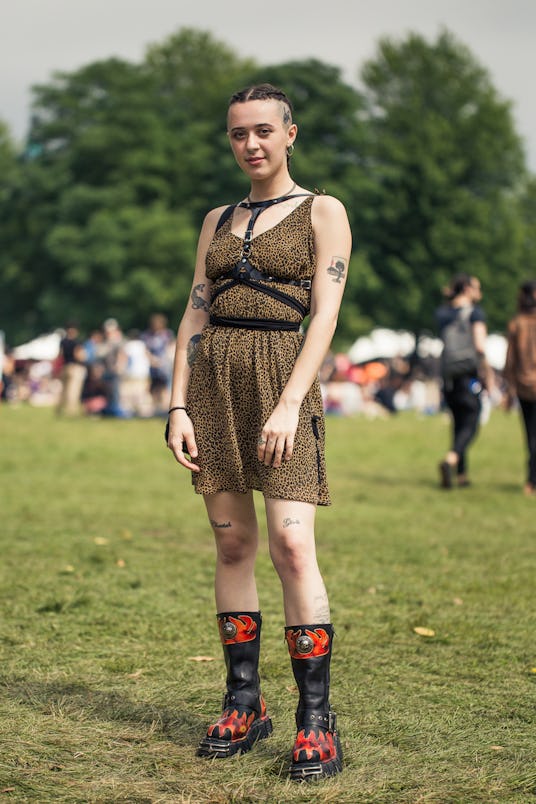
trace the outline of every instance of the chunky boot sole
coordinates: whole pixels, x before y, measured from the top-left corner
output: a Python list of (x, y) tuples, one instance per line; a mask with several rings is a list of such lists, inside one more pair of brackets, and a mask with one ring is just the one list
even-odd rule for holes
[(334, 734), (334, 742), (336, 749), (336, 756), (328, 761), (322, 762), (309, 762), (291, 763), (289, 770), (290, 780), (298, 782), (312, 782), (319, 779), (336, 775), (342, 771), (342, 748), (338, 734)]
[(224, 740), (205, 736), (201, 741), (196, 755), (200, 757), (227, 758), (239, 752), (245, 753), (252, 749), (256, 742), (261, 739), (269, 737), (272, 732), (272, 723), (270, 718), (265, 716), (254, 721), (247, 733), (243, 738), (236, 740)]

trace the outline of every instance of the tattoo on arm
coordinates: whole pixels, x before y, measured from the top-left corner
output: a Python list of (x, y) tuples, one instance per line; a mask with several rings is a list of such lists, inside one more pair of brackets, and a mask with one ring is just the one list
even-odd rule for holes
[(216, 521), (211, 519), (210, 522), (213, 528), (230, 528), (231, 526), (231, 522), (229, 521), (220, 523)]
[(192, 336), (189, 341), (187, 347), (187, 361), (190, 368), (192, 367), (196, 357), (198, 345), (201, 335), (199, 333)]
[(201, 309), (208, 312), (209, 308), (209, 302), (201, 295), (206, 285), (202, 283), (195, 286), (192, 291), (191, 296), (192, 305), (193, 309)]
[(328, 274), (332, 275), (332, 281), (340, 284), (345, 274), (346, 268), (346, 260), (340, 257), (333, 257), (330, 265), (327, 270)]

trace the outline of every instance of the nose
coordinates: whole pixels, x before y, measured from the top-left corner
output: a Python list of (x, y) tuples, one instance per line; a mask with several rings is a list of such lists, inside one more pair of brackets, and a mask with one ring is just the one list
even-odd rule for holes
[(258, 144), (255, 132), (250, 132), (247, 137), (246, 144), (247, 149), (250, 151), (254, 151), (258, 148)]

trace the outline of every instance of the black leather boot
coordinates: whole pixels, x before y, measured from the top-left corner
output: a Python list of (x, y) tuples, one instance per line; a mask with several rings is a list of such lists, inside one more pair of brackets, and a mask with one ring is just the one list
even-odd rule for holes
[(232, 612), (217, 614), (218, 622), (227, 670), (227, 690), (223, 702), (223, 711), (221, 717), (209, 727), (206, 735), (201, 741), (197, 752), (197, 756), (224, 758), (231, 756), (239, 751), (244, 753), (250, 750), (257, 740), (267, 737), (272, 733), (272, 722), (266, 714), (266, 707), (260, 691), (260, 681), (258, 673), (260, 646), (261, 617), (260, 612)]
[(297, 733), (289, 771), (291, 779), (297, 781), (310, 781), (334, 775), (342, 771), (342, 751), (336, 727), (336, 715), (330, 710), (329, 698), (331, 650), (333, 634), (333, 628), (331, 624), (287, 626), (285, 633), (291, 659), (293, 672), (299, 691), (299, 700), (296, 716)]

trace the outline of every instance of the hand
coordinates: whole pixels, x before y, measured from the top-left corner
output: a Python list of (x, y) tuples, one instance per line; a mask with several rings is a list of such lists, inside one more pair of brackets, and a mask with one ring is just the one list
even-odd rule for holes
[(189, 454), (191, 458), (196, 458), (198, 454), (192, 422), (187, 414), (185, 410), (175, 410), (168, 416), (169, 428), (167, 446), (172, 451), (177, 462), (194, 472), (199, 472), (199, 466), (188, 459), (185, 453)]
[(276, 407), (263, 427), (260, 434), (257, 447), (258, 458), (265, 466), (280, 467), (283, 460), (288, 461), (292, 458), (295, 435), (299, 418), (299, 406), (285, 404), (280, 402)]

